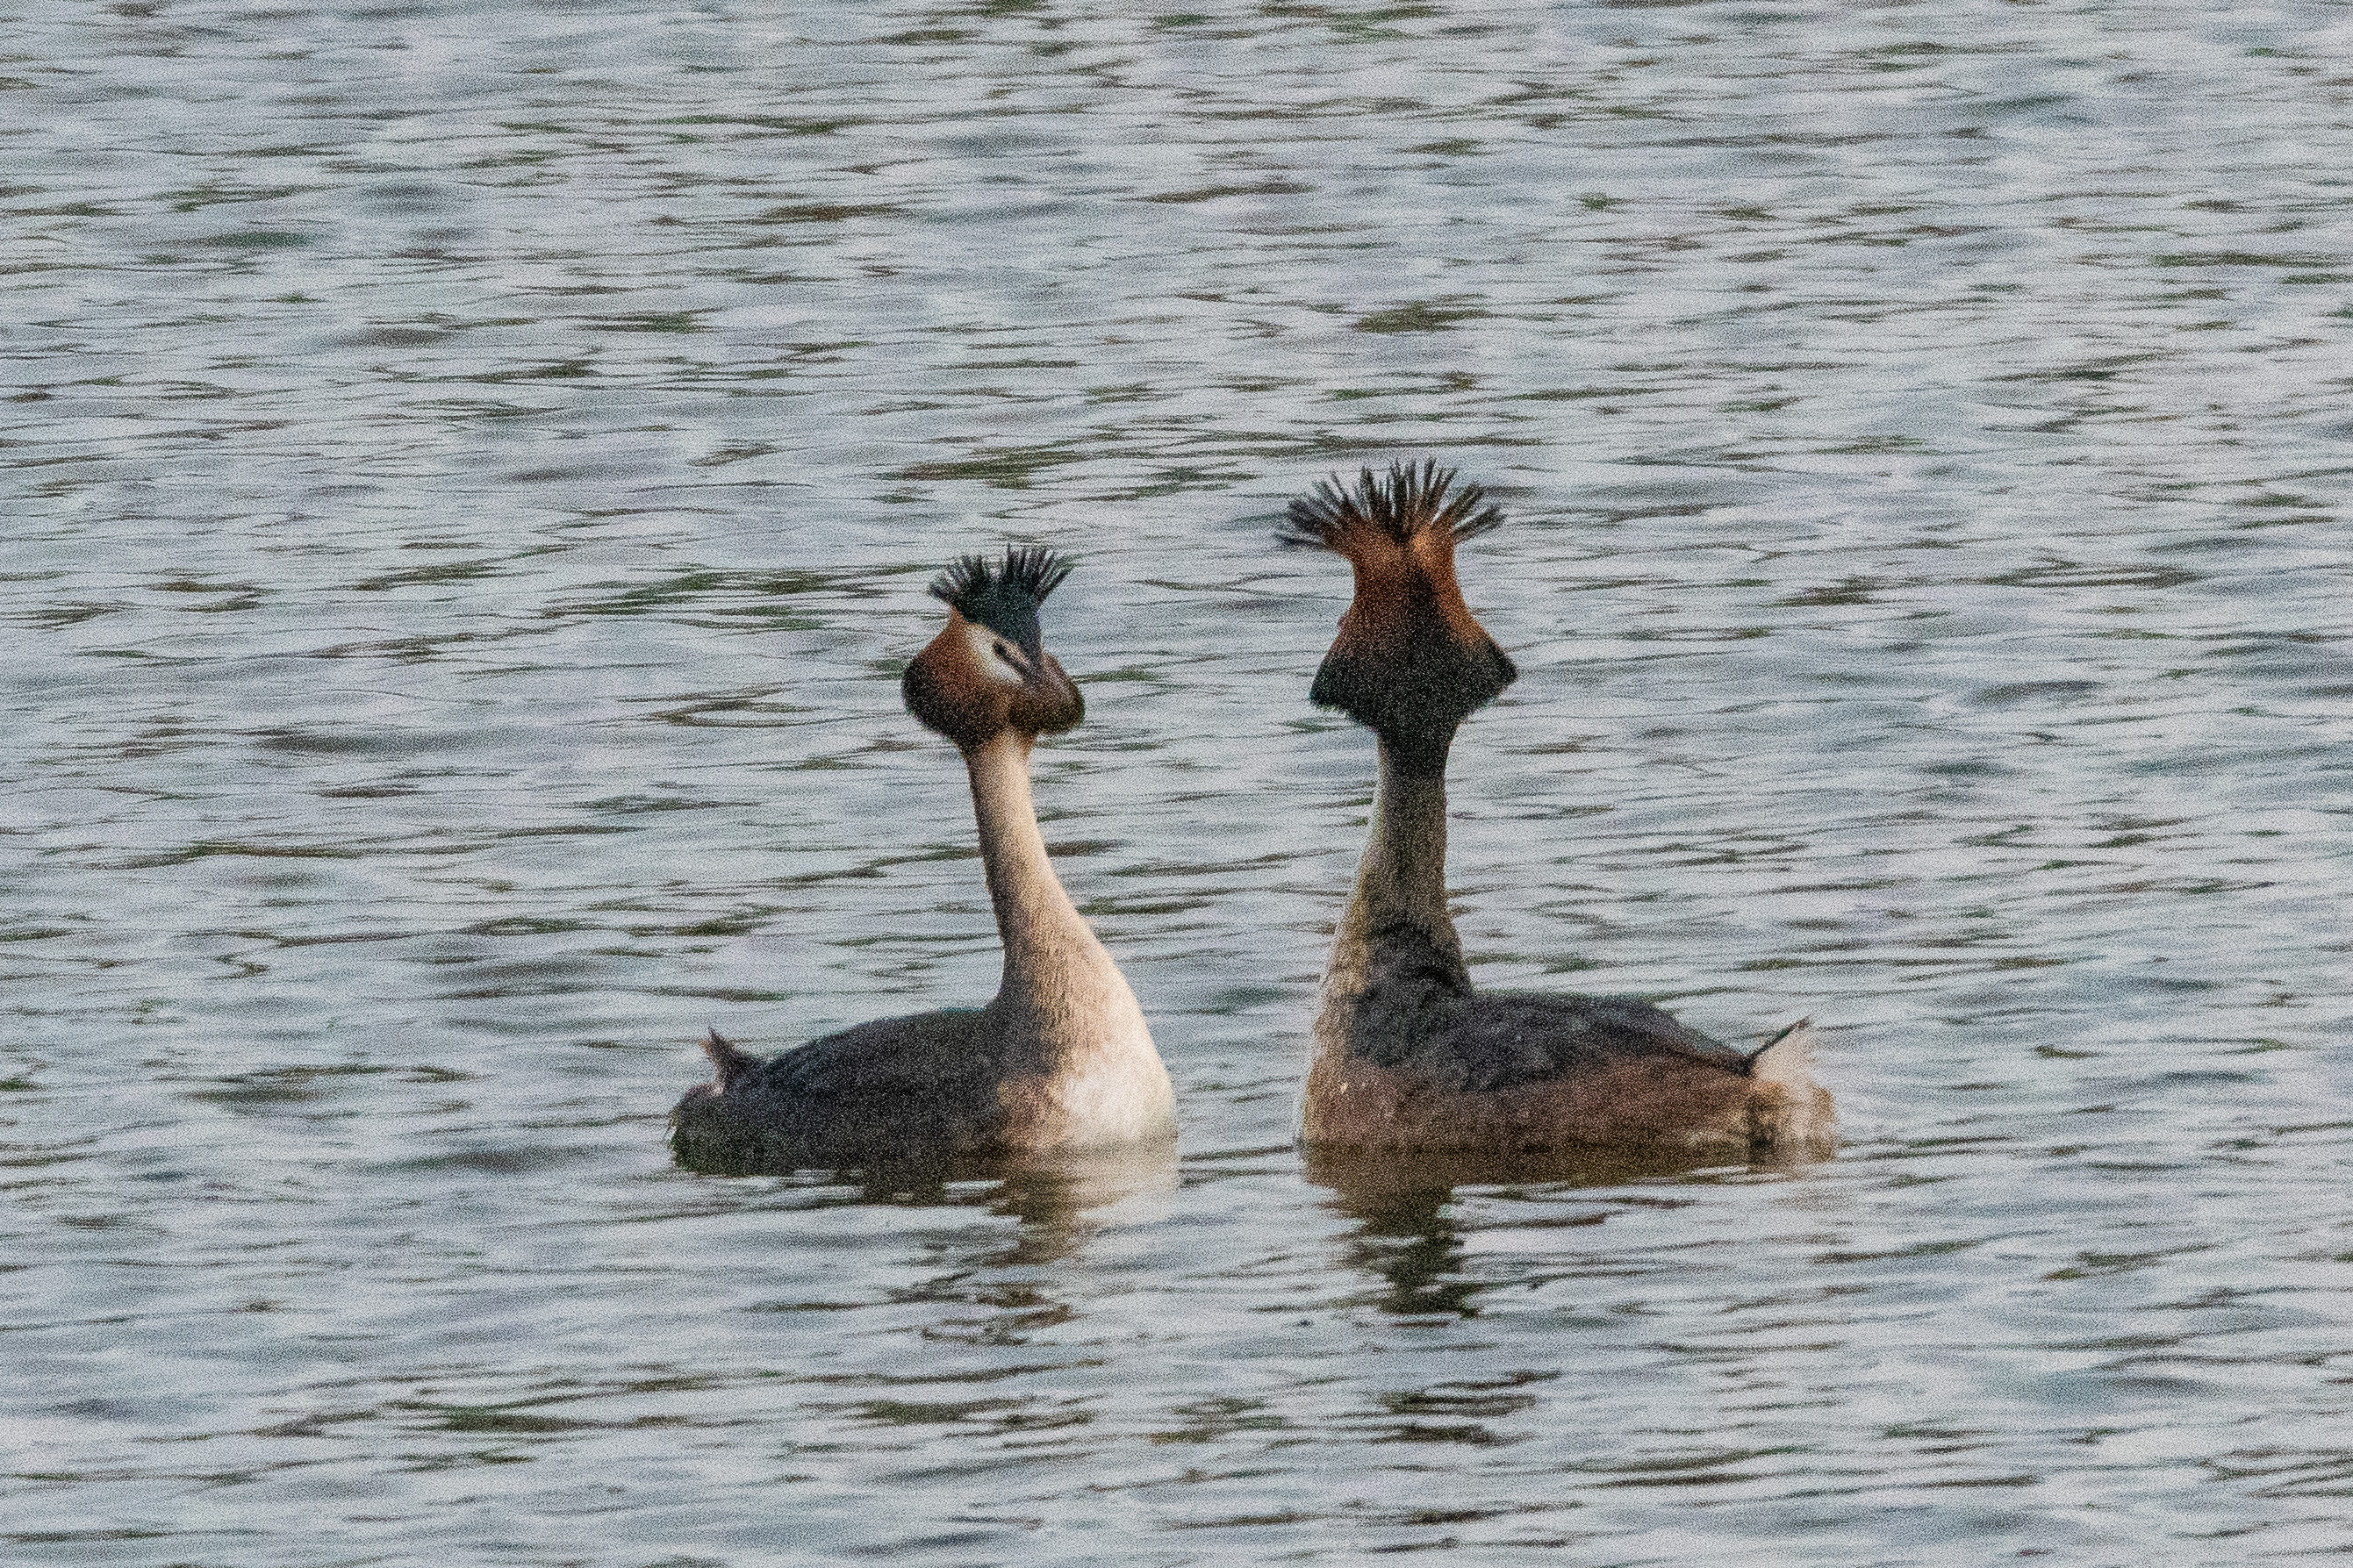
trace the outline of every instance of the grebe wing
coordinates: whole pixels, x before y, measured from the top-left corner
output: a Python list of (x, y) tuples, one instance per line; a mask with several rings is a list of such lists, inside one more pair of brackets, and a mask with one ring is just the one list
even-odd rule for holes
[(808, 1103), (844, 1100), (886, 1103), (894, 1099), (925, 1101), (981, 1075), (989, 1064), (973, 1047), (983, 1016), (979, 1009), (957, 1009), (873, 1020), (783, 1051), (755, 1070), (762, 1092)]
[(1461, 1090), (1482, 1092), (1594, 1070), (1640, 1058), (1673, 1058), (1740, 1076), (1749, 1069), (1744, 1054), (1694, 1029), (1640, 997), (1517, 993), (1478, 993), (1461, 1000), (1449, 1027), (1428, 1041), (1416, 1065)]

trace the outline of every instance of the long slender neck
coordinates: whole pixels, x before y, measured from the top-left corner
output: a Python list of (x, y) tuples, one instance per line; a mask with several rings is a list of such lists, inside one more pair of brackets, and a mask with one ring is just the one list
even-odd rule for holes
[(1448, 910), (1445, 869), (1447, 839), (1446, 796), (1442, 772), (1409, 772), (1398, 763), (1387, 742), (1380, 746), (1380, 773), (1371, 829), (1343, 926), (1344, 935), (1351, 930), (1365, 933), (1404, 927), (1420, 931), (1434, 943), (1459, 955), (1460, 943)]
[(1073, 960), (1100, 954), (1103, 950), (1062, 887), (1051, 865), (1038, 823), (1030, 788), (1028, 740), (1008, 731), (965, 753), (974, 798), (980, 847), (1005, 955), (1005, 988), (1009, 991)]
[(1446, 809), (1441, 748), (1437, 770), (1406, 766), (1384, 741), (1372, 826), (1351, 897), (1338, 928), (1324, 983), (1314, 1033), (1318, 1054), (1341, 1057), (1379, 1052), (1398, 1030), (1410, 1035), (1428, 1006), (1468, 994), (1472, 989), (1458, 935), (1448, 912), (1445, 879)]
[(1160, 1071), (1140, 1009), (1120, 972), (1064, 890), (1049, 859), (1030, 795), (1028, 739), (1006, 733), (966, 752), (982, 855), (1005, 955), (1001, 989), (988, 1009), (994, 1035), (1013, 1061), (1028, 1062), (1039, 1071), (1056, 1072), (1124, 1055), (1150, 1059), (1152, 1072)]

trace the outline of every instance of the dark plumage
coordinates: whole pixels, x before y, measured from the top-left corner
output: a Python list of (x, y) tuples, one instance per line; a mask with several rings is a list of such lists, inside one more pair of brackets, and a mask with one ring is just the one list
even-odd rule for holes
[(1502, 510), (1433, 463), (1364, 472), (1352, 490), (1331, 479), (1292, 506), (1281, 538), (1335, 550), (1351, 563), (1356, 589), (1310, 695), (1373, 728), (1380, 742), (1380, 781), (1371, 836), (1324, 978), (1303, 1110), (1303, 1140), (1320, 1147), (1500, 1152), (1603, 1147), (1678, 1158), (1830, 1152), (1833, 1114), (1831, 1098), (1810, 1076), (1810, 1031), (1799, 1024), (1747, 1052), (1709, 1038), (1638, 997), (1475, 993), (1448, 907), (1445, 881), (1447, 755), (1459, 725), (1505, 687), (1517, 671), (1472, 616), (1454, 575), (1455, 544), (1500, 525)]
[(1363, 987), (1349, 1000), (1348, 1055), (1380, 1068), (1408, 1069), (1449, 1092), (1490, 1092), (1599, 1068), (1617, 1061), (1672, 1058), (1672, 1068), (1695, 1065), (1746, 1077), (1750, 1057), (1692, 1028), (1640, 997), (1475, 992), (1461, 955), (1409, 921), (1372, 930)]
[(1001, 1064), (986, 1039), (983, 1009), (943, 1011), (871, 1021), (806, 1043), (765, 1060), (750, 1058), (713, 1031), (703, 1045), (715, 1068), (715, 1083), (691, 1090), (675, 1113), (674, 1145), (681, 1159), (701, 1171), (736, 1173), (843, 1166), (917, 1156), (952, 1160), (988, 1152), (999, 1146), (1006, 1119), (993, 1089)]
[(862, 1024), (758, 1061), (713, 1033), (704, 1045), (715, 1076), (683, 1097), (673, 1113), (673, 1147), (681, 1162), (699, 1169), (744, 1171), (965, 1160), (1164, 1142), (1174, 1135), (1173, 1092), (1133, 993), (1057, 878), (1037, 821), (1029, 773), (1035, 741), (1079, 722), (1085, 708), (1074, 682), (1039, 643), (1038, 605), (1071, 573), (1071, 563), (1042, 549), (1012, 549), (999, 563), (966, 555), (931, 585), (954, 613), (902, 675), (902, 692), (913, 716), (958, 745), (971, 786), (981, 858), (1007, 963), (997, 996), (980, 1009), (928, 1013)]
[(1043, 546), (1008, 548), (1001, 565), (976, 553), (963, 556), (937, 575), (927, 591), (969, 620), (1004, 636), (1034, 660), (1041, 651), (1042, 635), (1039, 612), (1044, 601), (1075, 569), (1075, 563)]
[(1348, 555), (1347, 538), (1362, 530), (1375, 530), (1401, 544), (1426, 531), (1441, 531), (1457, 542), (1499, 527), (1504, 520), (1501, 505), (1481, 506), (1484, 489), (1472, 483), (1455, 488), (1456, 474), (1427, 459), (1418, 467), (1399, 461), (1392, 464), (1385, 479), (1364, 468), (1353, 491), (1344, 487), (1336, 475), (1320, 483), (1308, 496), (1292, 500), (1279, 536), (1284, 542), (1328, 549)]
[(1313, 702), (1345, 711), (1382, 736), (1398, 764), (1421, 775), (1442, 773), (1452, 736), (1461, 722), (1517, 679), (1517, 668), (1469, 612), (1454, 575), (1454, 545), (1502, 525), (1503, 512), (1475, 485), (1456, 486), (1453, 473), (1427, 461), (1419, 467), (1394, 464), (1384, 478), (1366, 468), (1351, 491), (1335, 477), (1291, 505), (1281, 539), (1335, 551), (1349, 560), (1357, 584), (1355, 597), (1310, 690)]

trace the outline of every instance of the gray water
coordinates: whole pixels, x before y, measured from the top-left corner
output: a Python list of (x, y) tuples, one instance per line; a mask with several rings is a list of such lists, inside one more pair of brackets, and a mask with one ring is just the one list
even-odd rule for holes
[[(2353, 14), (2344, 5), (1255, 5), (1145, 16), (1061, 0), (924, 6), (35, 0), (0, 33), (6, 369), (0, 1100), (0, 1542), (10, 1563), (236, 1565), (1352, 1562), (1388, 1550), (1583, 1563), (2245, 1564), (2353, 1549), (2353, 1110), (2347, 1107), (2347, 476), (2353, 471)], [(1304, 698), (1347, 587), (1339, 562), (1272, 545), (1282, 501), (1332, 470), (1426, 455), (1491, 488), (1513, 521), (1463, 551), (1468, 595), (1525, 673), (1456, 749), (1454, 886), (1481, 984), (1645, 993), (1727, 1038), (1814, 1016), (1847, 1142), (1807, 1170), (1556, 1174), (1311, 1165), (1289, 1144), (1309, 1005), (1370, 797), (1369, 741)], [(710, 1023), (764, 1052), (863, 1018), (984, 999), (997, 960), (959, 769), (898, 707), (894, 673), (938, 623), (921, 586), (948, 557), (1011, 539), (1082, 556), (1048, 623), (1091, 715), (1039, 752), (1039, 796), (1063, 874), (1143, 997), (1183, 1099), (1178, 1154), (905, 1189), (675, 1170), (662, 1131)]]

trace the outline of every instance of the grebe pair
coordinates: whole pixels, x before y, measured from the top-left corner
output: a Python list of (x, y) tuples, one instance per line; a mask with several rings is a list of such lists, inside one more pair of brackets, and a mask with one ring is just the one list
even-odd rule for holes
[[(1517, 669), (1469, 611), (1454, 575), (1455, 545), (1503, 521), (1478, 489), (1430, 464), (1363, 474), (1353, 490), (1331, 481), (1291, 506), (1283, 539), (1338, 552), (1354, 569), (1355, 595), (1310, 693), (1375, 731), (1380, 774), (1371, 832), (1321, 990), (1300, 1137), (1317, 1150), (1498, 1154), (1606, 1152), (1694, 1160), (1827, 1155), (1832, 1143), (1833, 1103), (1810, 1075), (1811, 1029), (1800, 1022), (1749, 1052), (1708, 1038), (1638, 998), (1474, 992), (1446, 903), (1444, 767), (1458, 726), (1515, 679)], [(1132, 992), (1054, 876), (1030, 803), (1028, 758), (1037, 737), (1071, 728), (1084, 713), (1079, 691), (1042, 645), (1038, 609), (1071, 567), (1043, 549), (1010, 551), (1000, 564), (967, 556), (930, 586), (949, 607), (948, 625), (907, 668), (902, 693), (913, 717), (957, 744), (970, 774), (983, 858), (1006, 958), (1000, 992), (985, 1008), (873, 1021), (757, 1062), (713, 1033), (704, 1044), (717, 1076), (688, 1094), (672, 1115), (679, 1157), (701, 1168), (777, 1170), (1043, 1153), (1173, 1138), (1174, 1093)]]

